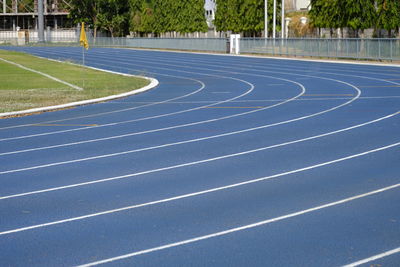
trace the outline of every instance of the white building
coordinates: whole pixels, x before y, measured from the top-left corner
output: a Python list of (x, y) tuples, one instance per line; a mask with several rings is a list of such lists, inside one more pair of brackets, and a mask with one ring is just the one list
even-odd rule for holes
[(298, 10), (308, 10), (310, 7), (310, 0), (295, 0), (295, 9)]
[(205, 14), (209, 28), (213, 28), (213, 24), (212, 23), (215, 18), (216, 4), (216, 0), (205, 0), (204, 8), (205, 10)]
[(310, 6), (310, 0), (285, 0), (285, 6), (286, 10), (295, 11), (305, 10), (309, 10)]

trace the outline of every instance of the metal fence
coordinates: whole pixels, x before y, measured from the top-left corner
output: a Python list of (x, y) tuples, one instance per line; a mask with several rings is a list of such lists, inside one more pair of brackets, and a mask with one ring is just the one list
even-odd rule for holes
[[(240, 53), (245, 54), (259, 54), (281, 56), (304, 57), (335, 58), (343, 58), (361, 60), (373, 60), (400, 61), (400, 39), (309, 39), (292, 38), (284, 39), (245, 38), (240, 38)], [(229, 49), (229, 39), (225, 38), (121, 38), (101, 37), (93, 38), (89, 33), (88, 36), (90, 47), (123, 47), (196, 51), (226, 53)], [(36, 32), (0, 32), (0, 43), (16, 45), (33, 45), (37, 44), (38, 40)], [(46, 45), (78, 45), (79, 39), (79, 31), (71, 31), (45, 32)]]
[[(0, 31), (0, 44), (23, 45), (27, 45), (34, 44), (39, 42), (38, 32), (35, 30), (21, 30), (19, 31)], [(44, 35), (46, 44), (69, 43), (76, 43), (79, 37), (76, 30), (45, 30)]]
[(93, 39), (89, 40), (90, 44), (93, 46), (114, 46), (139, 48), (162, 49), (182, 50), (216, 52), (227, 52), (227, 40), (224, 38), (108, 38), (102, 37), (100, 38), (96, 38), (95, 43)]
[(279, 39), (249, 38), (242, 38), (240, 42), (240, 49), (241, 53), (261, 54), (287, 56), (311, 57), (332, 58), (343, 58), (363, 60), (379, 60), (400, 61), (400, 39), (314, 39)]

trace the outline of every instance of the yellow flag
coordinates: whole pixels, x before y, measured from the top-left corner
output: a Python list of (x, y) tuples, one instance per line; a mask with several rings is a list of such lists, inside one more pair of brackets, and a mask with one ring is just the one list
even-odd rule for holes
[(86, 49), (90, 48), (89, 47), (88, 41), (86, 35), (84, 27), (84, 22), (82, 22), (80, 36), (80, 45), (84, 47)]

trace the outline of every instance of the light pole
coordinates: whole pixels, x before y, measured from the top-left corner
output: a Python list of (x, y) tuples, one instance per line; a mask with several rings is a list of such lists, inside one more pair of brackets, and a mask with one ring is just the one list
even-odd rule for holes
[(277, 5), (276, 0), (274, 0), (273, 11), (273, 39), (277, 38), (276, 37), (276, 3)]
[(281, 18), (281, 38), (284, 38), (285, 26), (285, 0), (282, 0), (281, 5), (281, 13), (282, 11)]
[(265, 38), (268, 38), (268, 0), (264, 0), (264, 11), (265, 9), (264, 16), (264, 20), (265, 24), (263, 25), (265, 25), (264, 34)]
[(44, 10), (43, 0), (38, 0), (38, 38), (40, 43), (43, 43), (44, 41)]

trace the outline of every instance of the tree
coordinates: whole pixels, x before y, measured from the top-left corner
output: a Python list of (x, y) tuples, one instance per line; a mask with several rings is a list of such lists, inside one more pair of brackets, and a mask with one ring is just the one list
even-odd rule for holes
[(109, 31), (112, 37), (117, 36), (123, 36), (127, 34), (129, 29), (128, 25), (129, 11), (129, 6), (127, 0), (102, 0), (100, 3), (100, 12), (98, 15), (98, 24), (100, 28)]
[(345, 14), (343, 8), (339, 0), (311, 0), (311, 9), (309, 12), (310, 20), (310, 24), (314, 27), (321, 29), (322, 28), (329, 28), (331, 37), (333, 34), (333, 30), (338, 28), (342, 29), (346, 24), (345, 19)]
[(204, 12), (204, 5), (203, 1), (199, 0), (180, 0), (178, 7), (178, 11), (176, 14), (179, 22), (177, 26), (176, 31), (181, 33), (206, 32), (208, 29)]
[(174, 0), (130, 0), (131, 12), (131, 30), (140, 34), (151, 33), (159, 34), (169, 32), (191, 33), (194, 32), (206, 32), (208, 28), (207, 25), (203, 7), (204, 3), (203, 0), (182, 0), (178, 1)]
[(87, 25), (93, 28), (94, 39), (97, 35), (97, 30), (99, 27), (99, 23), (100, 5), (102, 0), (70, 0), (70, 9), (69, 18), (73, 19), (74, 23), (78, 23), (85, 22)]
[[(217, 8), (214, 23), (218, 31), (231, 31), (237, 33), (241, 32), (245, 35), (254, 36), (260, 35), (265, 28), (264, 21), (264, 0), (217, 0)], [(272, 31), (273, 17), (273, 0), (268, 0), (268, 32)], [(281, 17), (281, 1), (277, 1), (277, 21), (279, 22)], [(281, 29), (278, 22), (277, 30)]]
[(377, 3), (377, 27), (388, 31), (389, 37), (392, 37), (392, 30), (398, 30), (400, 26), (400, 4), (399, 0), (378, 0)]
[(362, 38), (364, 34), (364, 30), (374, 26), (376, 21), (377, 15), (375, 7), (375, 0), (338, 0), (340, 10), (343, 12), (343, 18), (344, 18), (343, 22), (344, 26), (348, 27), (356, 31), (357, 36), (360, 30)]

